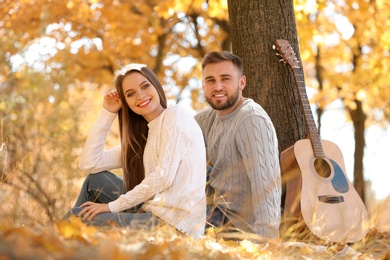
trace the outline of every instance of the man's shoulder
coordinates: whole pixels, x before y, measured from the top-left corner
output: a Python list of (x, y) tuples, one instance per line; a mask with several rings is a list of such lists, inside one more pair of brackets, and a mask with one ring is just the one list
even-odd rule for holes
[(245, 114), (247, 116), (264, 117), (269, 117), (267, 113), (262, 106), (258, 103), (251, 99), (246, 99), (246, 100), (243, 105), (241, 110), (242, 116), (241, 114), (242, 118)]
[(210, 116), (212, 116), (216, 114), (215, 110), (210, 107), (206, 107), (208, 108), (205, 108), (199, 112), (194, 116), (197, 121), (202, 121), (210, 118)]

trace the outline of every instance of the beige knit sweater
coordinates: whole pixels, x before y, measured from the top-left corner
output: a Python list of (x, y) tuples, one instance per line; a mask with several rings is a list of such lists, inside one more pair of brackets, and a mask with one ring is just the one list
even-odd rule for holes
[(281, 214), (281, 180), (279, 163), (278, 142), (272, 121), (262, 107), (251, 99), (246, 99), (243, 104), (234, 111), (224, 116), (218, 116), (213, 109), (207, 108), (199, 113), (195, 117), (202, 129), (206, 143), (208, 160), (211, 162), (212, 170), (210, 174), (210, 185), (215, 191), (214, 202), (221, 211), (227, 216), (234, 226), (244, 231), (255, 233), (261, 236), (272, 238), (278, 237)]

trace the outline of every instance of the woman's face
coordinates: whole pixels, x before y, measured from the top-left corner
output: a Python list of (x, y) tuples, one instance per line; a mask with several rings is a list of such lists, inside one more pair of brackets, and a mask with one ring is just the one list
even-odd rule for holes
[(154, 119), (161, 114), (164, 109), (161, 105), (160, 100), (158, 93), (155, 88), (150, 81), (139, 72), (132, 72), (125, 77), (122, 83), (122, 87), (125, 99), (130, 109), (137, 114), (141, 115), (145, 118), (147, 122), (151, 122)]

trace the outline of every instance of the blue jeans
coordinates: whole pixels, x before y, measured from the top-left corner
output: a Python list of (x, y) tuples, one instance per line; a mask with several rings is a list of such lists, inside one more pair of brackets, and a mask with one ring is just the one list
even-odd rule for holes
[(221, 209), (213, 205), (208, 205), (207, 208), (207, 214), (206, 229), (212, 227), (222, 227), (228, 224), (229, 224), (229, 220), (222, 211)]
[[(104, 171), (102, 172), (88, 175), (83, 184), (79, 195), (74, 207), (65, 214), (64, 218), (67, 219), (72, 215), (78, 216), (82, 209), (80, 205), (88, 201), (91, 201), (97, 203), (108, 203), (117, 199), (121, 195), (125, 193), (124, 183), (122, 178), (108, 171)], [(142, 208), (143, 203), (138, 205), (123, 212), (117, 213), (107, 212), (98, 214), (91, 220), (84, 220), (85, 223), (96, 226), (104, 226), (115, 225), (123, 227), (128, 226), (136, 228), (139, 227), (151, 227), (156, 225), (161, 221), (150, 212), (143, 212)]]
[[(228, 224), (229, 220), (219, 207), (215, 206), (214, 202), (212, 203), (207, 205), (207, 214), (206, 229), (212, 227), (222, 227)], [(213, 198), (215, 193), (214, 189), (211, 187), (210, 182), (210, 174), (212, 170), (212, 168), (209, 164), (207, 167), (207, 175), (206, 190), (206, 194), (208, 198)], [(213, 199), (211, 200), (214, 201)]]

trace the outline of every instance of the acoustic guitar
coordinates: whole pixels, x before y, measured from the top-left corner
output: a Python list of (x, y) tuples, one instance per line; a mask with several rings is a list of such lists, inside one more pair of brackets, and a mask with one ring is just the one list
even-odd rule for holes
[(308, 134), (308, 139), (302, 139), (281, 153), (281, 162), (282, 178), (286, 188), (282, 230), (285, 232), (299, 220), (302, 219), (310, 232), (320, 239), (331, 242), (345, 242), (349, 243), (361, 240), (365, 237), (368, 231), (368, 216), (366, 208), (360, 197), (349, 180), (346, 172), (342, 153), (338, 146), (332, 142), (320, 139), (307, 96), (302, 69), (299, 64), (296, 54), (287, 40), (277, 39), (275, 45), (284, 63), (288, 65), (292, 71), (299, 96)]

